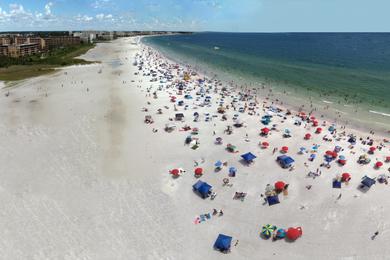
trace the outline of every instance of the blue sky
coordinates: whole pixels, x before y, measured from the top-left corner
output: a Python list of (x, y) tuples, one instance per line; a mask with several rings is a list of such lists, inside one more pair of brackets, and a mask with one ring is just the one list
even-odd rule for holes
[(0, 0), (0, 31), (19, 30), (74, 30), (87, 29), (110, 30), (179, 30), (202, 31), (266, 32), (347, 31), (380, 31), (390, 32), (390, 0)]

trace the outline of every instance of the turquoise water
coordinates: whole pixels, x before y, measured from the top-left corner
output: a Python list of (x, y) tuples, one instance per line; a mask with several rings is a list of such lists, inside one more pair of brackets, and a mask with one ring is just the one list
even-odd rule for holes
[(386, 116), (390, 113), (390, 33), (238, 33), (197, 33), (190, 35), (175, 35), (144, 38), (144, 42), (157, 48), (169, 57), (203, 68), (207, 68), (208, 72), (224, 75), (231, 78), (242, 79), (248, 82), (262, 82), (275, 86), (281, 90), (286, 90), (293, 96), (300, 98), (308, 97), (318, 101), (332, 102), (338, 105), (347, 112), (358, 109), (369, 114), (359, 114), (365, 118), (371, 117), (381, 124), (390, 125), (390, 117)]

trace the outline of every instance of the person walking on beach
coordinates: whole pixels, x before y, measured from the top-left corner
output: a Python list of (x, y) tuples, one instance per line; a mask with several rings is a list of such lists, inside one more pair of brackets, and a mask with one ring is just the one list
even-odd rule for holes
[(376, 231), (372, 237), (371, 238), (373, 241), (379, 233), (379, 231)]

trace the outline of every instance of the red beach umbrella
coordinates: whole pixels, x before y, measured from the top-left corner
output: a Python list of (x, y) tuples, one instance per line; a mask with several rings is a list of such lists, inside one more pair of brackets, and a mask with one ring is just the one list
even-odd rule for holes
[(304, 139), (309, 140), (311, 138), (311, 134), (310, 133), (306, 133)]
[(284, 188), (286, 184), (282, 181), (279, 181), (275, 183), (274, 186), (277, 191), (282, 191)]
[(179, 170), (177, 169), (173, 169), (170, 171), (170, 175), (171, 174), (174, 176), (179, 176)]
[(376, 162), (375, 167), (377, 168), (379, 168), (384, 165), (383, 164), (381, 161), (377, 161), (379, 162)]
[(333, 156), (333, 151), (328, 150), (328, 152), (327, 150), (325, 154), (328, 156)]
[(289, 151), (287, 150), (290, 149), (286, 146), (282, 146), (284, 147), (281, 147), (281, 151), (285, 153)]
[(266, 128), (262, 128), (261, 130), (262, 134), (268, 135), (267, 134), (269, 133), (270, 129), (265, 127)]
[(390, 156), (387, 156), (386, 158), (386, 162), (390, 162)]
[(318, 127), (316, 130), (316, 134), (317, 132), (318, 134), (322, 132), (322, 128)]
[(314, 120), (312, 125), (316, 127), (317, 125), (318, 127), (318, 121), (316, 120)]
[(288, 229), (286, 234), (287, 238), (291, 240), (295, 240), (299, 238), (302, 234), (302, 230), (299, 226), (298, 228), (290, 228)]
[(262, 142), (262, 147), (264, 148), (268, 148), (269, 147), (269, 143), (267, 142)]
[(197, 175), (202, 175), (203, 173), (203, 169), (199, 167), (200, 168), (196, 168), (194, 172), (196, 176)]
[(342, 176), (342, 180), (343, 182), (347, 182), (351, 179), (351, 175), (348, 173), (343, 173)]

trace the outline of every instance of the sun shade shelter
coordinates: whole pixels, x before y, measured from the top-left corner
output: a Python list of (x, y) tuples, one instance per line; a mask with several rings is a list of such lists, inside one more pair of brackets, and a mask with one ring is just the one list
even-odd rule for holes
[(230, 250), (232, 239), (232, 238), (233, 237), (222, 234), (219, 234), (214, 244), (213, 248), (222, 252), (226, 252)]
[(244, 159), (242, 160), (244, 160), (249, 163), (251, 162), (256, 158), (257, 158), (255, 155), (250, 152), (246, 153), (240, 156)]
[(376, 183), (375, 179), (371, 178), (367, 176), (365, 176), (361, 182), (361, 184), (365, 187), (369, 188)]
[(277, 157), (277, 161), (281, 166), (283, 168), (288, 168), (292, 166), (295, 161), (294, 160), (294, 159), (289, 156), (285, 155), (282, 155)]
[(336, 179), (337, 180), (334, 180), (332, 185), (334, 189), (335, 188), (341, 188), (341, 181), (340, 181)]
[(175, 116), (175, 120), (180, 121), (182, 121), (184, 118), (184, 114), (182, 113), (176, 113)]
[(271, 206), (277, 204), (281, 203), (280, 202), (278, 196), (279, 195), (272, 195), (274, 196), (269, 196), (267, 197), (267, 201), (270, 207)]
[(199, 194), (202, 198), (207, 198), (211, 192), (212, 186), (207, 183), (200, 180), (193, 185), (193, 190)]

